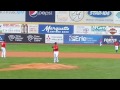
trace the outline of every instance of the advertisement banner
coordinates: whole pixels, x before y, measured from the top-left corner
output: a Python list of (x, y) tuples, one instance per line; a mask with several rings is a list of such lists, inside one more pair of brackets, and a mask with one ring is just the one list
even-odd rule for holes
[(108, 34), (107, 31), (107, 27), (105, 26), (84, 26), (78, 25), (74, 25), (74, 34), (86, 34), (99, 35), (107, 35)]
[(55, 42), (59, 43), (63, 43), (63, 34), (45, 34), (45, 43), (55, 43)]
[(26, 11), (26, 22), (55, 22), (55, 11)]
[(38, 34), (38, 25), (36, 24), (21, 24), (21, 33), (26, 34), (30, 33), (31, 34)]
[(85, 17), (84, 20), (85, 18), (85, 23), (113, 23), (113, 11), (85, 11)]
[(115, 24), (120, 24), (120, 11), (114, 11), (114, 17), (113, 15), (114, 21)]
[(61, 22), (66, 23), (64, 22), (75, 23), (113, 23), (113, 16), (114, 12), (112, 11), (56, 11), (55, 14), (56, 12), (55, 18), (55, 22)]
[(86, 26), (74, 25), (74, 34), (91, 34), (91, 26)]
[(39, 33), (42, 34), (72, 34), (73, 32), (73, 25), (54, 25), (44, 24), (40, 24), (39, 27)]
[(14, 21), (20, 21), (18, 22), (22, 21), (25, 22), (25, 16), (26, 12), (24, 11), (0, 11), (0, 21), (8, 21), (6, 22), (11, 21), (13, 22)]
[(2, 33), (21, 33), (21, 24), (3, 24), (2, 31)]
[(34, 24), (28, 24), (28, 33), (33, 34), (38, 34), (38, 25)]
[(107, 35), (120, 35), (120, 26), (107, 26)]
[(41, 34), (5, 34), (5, 38), (6, 42), (11, 43), (45, 43), (45, 35)]
[(120, 44), (120, 36), (115, 35), (117, 36), (111, 35), (104, 35), (103, 38), (102, 42), (103, 40), (103, 44), (115, 44), (113, 43), (117, 40)]
[(70, 34), (72, 35), (64, 35), (64, 44), (99, 44), (100, 40), (101, 38), (102, 40), (102, 36), (100, 35), (81, 35), (77, 34), (79, 35), (75, 34)]
[(1, 43), (4, 39), (5, 34), (4, 36), (4, 34), (0, 34), (0, 41)]
[(3, 26), (3, 24), (0, 24), (0, 34), (2, 34)]
[(83, 20), (85, 15), (84, 11), (56, 11), (55, 14), (55, 22), (64, 22), (62, 23), (69, 22), (76, 23), (80, 23), (85, 22)]
[(107, 35), (108, 34), (107, 31), (107, 27), (105, 26), (91, 26), (91, 34), (98, 35)]

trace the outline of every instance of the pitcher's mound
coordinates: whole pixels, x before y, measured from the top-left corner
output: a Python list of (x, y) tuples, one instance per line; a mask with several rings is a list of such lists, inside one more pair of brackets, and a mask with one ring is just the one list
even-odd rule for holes
[(30, 69), (75, 69), (79, 67), (76, 66), (74, 66), (61, 64), (56, 63), (58, 64), (54, 63), (34, 63), (30, 64), (22, 64), (16, 65), (12, 65), (8, 68), (4, 68), (0, 69), (0, 71), (4, 71), (15, 70)]

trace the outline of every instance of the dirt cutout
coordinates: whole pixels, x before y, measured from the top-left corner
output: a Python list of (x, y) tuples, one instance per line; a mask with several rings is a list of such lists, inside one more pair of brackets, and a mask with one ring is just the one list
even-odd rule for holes
[(79, 67), (75, 66), (67, 65), (55, 63), (34, 63), (30, 64), (22, 64), (16, 65), (12, 65), (8, 68), (4, 68), (0, 69), (0, 71), (5, 71), (16, 70), (29, 69), (76, 69)]

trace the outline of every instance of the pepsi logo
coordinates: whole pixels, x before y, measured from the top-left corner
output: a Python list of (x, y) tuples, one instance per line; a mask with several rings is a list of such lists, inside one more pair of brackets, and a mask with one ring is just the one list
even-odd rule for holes
[(33, 18), (37, 17), (38, 13), (38, 11), (29, 11), (29, 16)]

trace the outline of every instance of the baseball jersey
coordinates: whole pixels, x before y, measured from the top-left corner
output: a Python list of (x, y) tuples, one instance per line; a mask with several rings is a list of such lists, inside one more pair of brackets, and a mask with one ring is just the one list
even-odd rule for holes
[(6, 42), (2, 42), (1, 44), (2, 45), (0, 46), (5, 48), (6, 46)]
[(58, 45), (54, 45), (53, 47), (53, 51), (58, 51)]
[(118, 42), (114, 42), (114, 46), (119, 46), (119, 43)]

